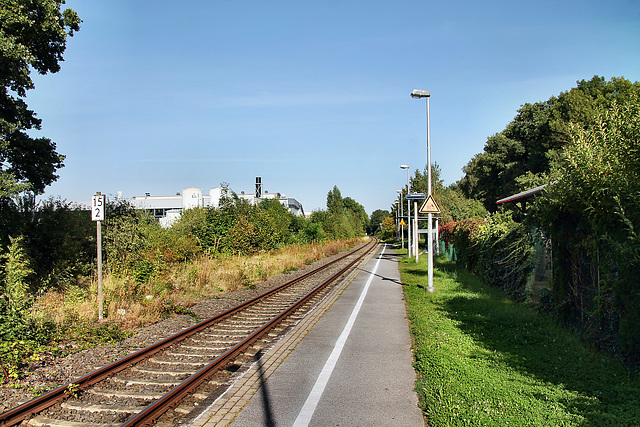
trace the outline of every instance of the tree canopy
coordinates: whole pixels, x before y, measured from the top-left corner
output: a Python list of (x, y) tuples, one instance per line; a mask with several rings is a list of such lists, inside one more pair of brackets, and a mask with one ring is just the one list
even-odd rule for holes
[(368, 234), (373, 235), (376, 231), (380, 229), (382, 223), (385, 218), (389, 218), (393, 219), (392, 215), (388, 211), (379, 209), (372, 212), (367, 230)]
[(29, 109), (24, 99), (28, 90), (36, 88), (30, 74), (32, 69), (43, 75), (59, 71), (66, 45), (67, 37), (79, 30), (80, 20), (76, 12), (70, 9), (60, 10), (65, 0), (0, 0), (0, 197), (13, 197), (22, 191), (29, 190), (37, 194), (43, 193), (45, 187), (57, 179), (56, 171), (63, 166), (64, 157), (56, 152), (56, 144), (48, 138), (33, 138), (27, 132), (34, 129), (41, 130), (41, 120), (37, 118), (34, 111)]
[(614, 102), (624, 102), (640, 93), (640, 83), (633, 83), (623, 78), (613, 78), (608, 82), (602, 77), (595, 76), (589, 81), (583, 80), (578, 82), (578, 86), (546, 101), (522, 105), (514, 119), (508, 124), (504, 130), (488, 138), (483, 151), (472, 158), (463, 169), (465, 175), (458, 184), (458, 188), (468, 197), (480, 200), (489, 211), (497, 210), (496, 200), (524, 190), (520, 182), (526, 181), (528, 186), (532, 184), (532, 177), (541, 177), (550, 172), (552, 163), (558, 158), (560, 152), (571, 140), (571, 126), (577, 126), (585, 130), (594, 124), (598, 113), (611, 108)]
[[(459, 221), (468, 218), (482, 218), (486, 216), (487, 212), (479, 201), (465, 197), (459, 189), (454, 185), (444, 187), (444, 181), (440, 178), (441, 170), (437, 163), (432, 166), (432, 189), (433, 195), (441, 210), (442, 222)], [(428, 193), (428, 173), (426, 169), (422, 172), (416, 170), (411, 181), (411, 192), (415, 192)], [(404, 207), (406, 211), (406, 201)]]
[(311, 220), (312, 224), (321, 224), (322, 231), (328, 237), (334, 239), (350, 238), (364, 235), (369, 223), (369, 218), (363, 206), (350, 197), (343, 198), (341, 193), (337, 186), (334, 186), (332, 190), (327, 194), (327, 211), (318, 211), (312, 213)]

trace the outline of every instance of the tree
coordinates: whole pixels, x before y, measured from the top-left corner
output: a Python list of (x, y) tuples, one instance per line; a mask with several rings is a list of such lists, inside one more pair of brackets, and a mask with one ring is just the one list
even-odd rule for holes
[(30, 76), (31, 68), (42, 75), (59, 72), (66, 45), (67, 35), (72, 37), (74, 32), (79, 30), (80, 20), (76, 12), (70, 9), (60, 10), (65, 0), (0, 0), (0, 197), (13, 197), (22, 191), (28, 190), (41, 195), (45, 187), (57, 179), (56, 171), (63, 166), (64, 157), (56, 152), (56, 144), (47, 138), (33, 138), (26, 133), (31, 129), (41, 130), (41, 121), (24, 101), (27, 91), (36, 88)]
[[(496, 210), (495, 201), (517, 192), (516, 178), (535, 166), (536, 172), (540, 172), (546, 169), (542, 158), (546, 151), (541, 147), (543, 139), (538, 130), (543, 127), (541, 123), (532, 121), (543, 119), (544, 115), (536, 111), (547, 107), (542, 103), (536, 104), (525, 104), (519, 111), (519, 115), (508, 125), (507, 129), (488, 138), (484, 148), (484, 152), (476, 155), (463, 169), (465, 175), (458, 185), (466, 196), (482, 201), (485, 207), (492, 212)], [(542, 155), (534, 155), (532, 151), (542, 152)]]
[(393, 217), (389, 216), (388, 216), (383, 219), (381, 226), (382, 233), (381, 234), (381, 238), (383, 239), (387, 239), (393, 237), (395, 233), (396, 227)]
[[(453, 221), (458, 221), (469, 218), (484, 218), (487, 214), (487, 212), (479, 201), (467, 198), (462, 193), (454, 184), (448, 187), (444, 187), (444, 181), (440, 179), (441, 171), (437, 163), (432, 166), (432, 193), (441, 210), (442, 223), (447, 223)], [(415, 174), (412, 180), (412, 189), (416, 192), (428, 193), (428, 173), (426, 169), (422, 172), (416, 170)]]
[(344, 205), (341, 193), (337, 186), (334, 186), (332, 190), (327, 194), (327, 209), (330, 214), (342, 214), (344, 207)]
[(368, 224), (369, 220), (363, 206), (351, 198), (347, 197), (343, 199), (339, 189), (335, 185), (332, 190), (327, 194), (327, 213), (312, 214), (311, 223), (321, 222), (323, 230), (326, 232), (327, 237), (335, 239), (350, 238), (363, 235)]
[(365, 233), (369, 225), (369, 218), (366, 212), (364, 207), (353, 199), (349, 197), (345, 197), (343, 200), (343, 204), (346, 211), (353, 218), (354, 224), (354, 228), (358, 229), (358, 234)]
[[(488, 138), (483, 151), (472, 158), (463, 169), (465, 176), (458, 182), (458, 188), (468, 197), (481, 201), (488, 210), (494, 212), (497, 208), (495, 202), (499, 199), (523, 190), (520, 186), (524, 175), (532, 174), (538, 176), (548, 174), (563, 148), (572, 140), (571, 127), (576, 125), (582, 129), (586, 129), (594, 125), (599, 112), (610, 109), (614, 102), (626, 102), (633, 96), (640, 94), (640, 84), (631, 82), (623, 78), (613, 78), (608, 82), (602, 77), (594, 76), (590, 81), (578, 81), (578, 86), (546, 101), (522, 105), (514, 119), (508, 124), (504, 130)], [(531, 177), (527, 177), (526, 181), (532, 182)]]
[(383, 210), (374, 210), (371, 215), (370, 224), (367, 230), (368, 234), (372, 235), (380, 228), (380, 224), (382, 224), (385, 218), (389, 217), (393, 218), (389, 211)]

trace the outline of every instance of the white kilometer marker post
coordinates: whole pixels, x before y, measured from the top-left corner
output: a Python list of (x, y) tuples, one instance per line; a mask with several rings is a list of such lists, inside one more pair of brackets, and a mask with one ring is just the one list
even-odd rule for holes
[(101, 223), (105, 218), (105, 196), (100, 193), (102, 192), (97, 192), (92, 198), (91, 215), (93, 221), (96, 221), (97, 225), (97, 257), (98, 279), (98, 316), (99, 320), (103, 320), (103, 305), (102, 272), (102, 254)]

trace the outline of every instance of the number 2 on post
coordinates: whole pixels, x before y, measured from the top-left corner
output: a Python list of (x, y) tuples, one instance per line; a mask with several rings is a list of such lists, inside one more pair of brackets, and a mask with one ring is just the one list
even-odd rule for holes
[(100, 221), (104, 220), (105, 215), (104, 214), (104, 201), (105, 195), (96, 195), (92, 197), (92, 221)]

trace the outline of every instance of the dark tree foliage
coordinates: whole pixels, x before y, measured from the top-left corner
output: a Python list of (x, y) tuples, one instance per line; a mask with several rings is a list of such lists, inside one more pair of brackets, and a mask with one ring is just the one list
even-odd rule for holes
[(25, 241), (35, 274), (42, 279), (41, 285), (59, 289), (71, 284), (76, 283), (77, 277), (89, 275), (92, 260), (96, 257), (96, 229), (95, 224), (90, 218), (89, 212), (72, 206), (58, 199), (50, 199), (35, 206), (22, 206), (22, 213), (29, 213), (30, 221), (24, 224), (22, 233), (25, 237)]
[(369, 219), (362, 205), (349, 197), (343, 198), (340, 191), (336, 185), (327, 195), (327, 211), (314, 212), (311, 217), (311, 224), (321, 224), (321, 231), (327, 238), (336, 239), (350, 238), (364, 235), (364, 234), (369, 223)]
[[(11, 237), (15, 238), (24, 234), (23, 244), (28, 255), (32, 258), (37, 274), (54, 284), (74, 270), (71, 259), (61, 262), (59, 257), (65, 257), (76, 250), (68, 246), (76, 244), (73, 238), (66, 239), (59, 234), (65, 231), (74, 232), (74, 227), (68, 228), (67, 221), (77, 221), (71, 218), (78, 215), (62, 203), (53, 201), (45, 202), (41, 208), (35, 208), (32, 195), (42, 193), (47, 186), (57, 179), (56, 171), (63, 165), (64, 156), (57, 153), (55, 144), (49, 138), (33, 138), (27, 132), (41, 129), (41, 121), (25, 102), (27, 91), (35, 87), (30, 75), (32, 69), (41, 74), (55, 73), (59, 71), (68, 36), (79, 29), (80, 19), (72, 9), (61, 10), (63, 0), (0, 0), (0, 253), (7, 251)], [(17, 196), (21, 193), (25, 194), (22, 198)]]
[(384, 219), (384, 218), (391, 217), (391, 212), (384, 210), (376, 210), (371, 213), (370, 223), (367, 229), (367, 234), (372, 235), (381, 231), (381, 225)]
[(635, 94), (640, 94), (640, 84), (631, 82), (623, 78), (613, 78), (609, 81), (597, 76), (588, 81), (583, 80), (578, 82), (578, 86), (546, 101), (523, 105), (514, 119), (508, 124), (504, 130), (488, 138), (483, 152), (476, 155), (463, 169), (465, 175), (458, 184), (458, 188), (468, 197), (481, 201), (491, 213), (497, 210), (496, 200), (524, 190), (519, 180), (531, 173), (536, 176), (550, 173), (552, 163), (570, 140), (570, 125), (586, 128), (593, 125), (598, 112), (611, 108), (614, 101), (623, 102)]
[(49, 138), (33, 138), (26, 133), (31, 129), (41, 129), (41, 121), (24, 101), (27, 91), (35, 87), (30, 75), (32, 69), (41, 74), (54, 73), (59, 71), (66, 45), (67, 36), (72, 36), (74, 31), (79, 30), (80, 20), (75, 11), (69, 9), (61, 10), (64, 0), (0, 0), (0, 197), (11, 197), (26, 189), (38, 194), (42, 193), (45, 187), (57, 179), (56, 170), (63, 166), (63, 157), (55, 151), (56, 145)]
[[(92, 261), (95, 257), (96, 245), (95, 223), (91, 221), (89, 212), (57, 199), (50, 199), (36, 204), (33, 195), (26, 195), (15, 200), (5, 198), (6, 204), (3, 208), (2, 222), (3, 230), (0, 253), (7, 251), (11, 240), (21, 236), (23, 247), (33, 273), (29, 278), (30, 291), (34, 293), (49, 288), (59, 289), (76, 282), (78, 276), (88, 274)], [(2, 266), (0, 262), (0, 288), (2, 284)]]
[[(459, 189), (454, 185), (445, 187), (444, 182), (441, 178), (441, 169), (437, 163), (432, 166), (432, 190), (433, 196), (441, 209), (441, 213), (436, 216), (442, 217), (441, 224), (447, 223), (453, 221), (458, 221), (469, 218), (484, 218), (487, 214), (486, 210), (479, 201), (465, 197)], [(414, 176), (411, 181), (411, 191), (414, 192), (428, 193), (428, 171), (426, 169), (422, 172), (416, 170)], [(403, 211), (406, 211), (406, 200), (403, 207)]]

